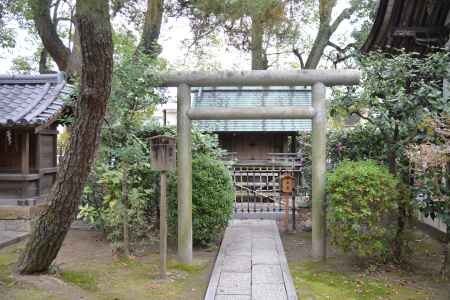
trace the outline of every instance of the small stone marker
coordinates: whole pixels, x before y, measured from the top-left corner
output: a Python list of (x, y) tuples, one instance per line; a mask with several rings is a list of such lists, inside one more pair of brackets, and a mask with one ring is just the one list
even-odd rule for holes
[(176, 140), (172, 137), (159, 135), (149, 139), (151, 149), (150, 154), (151, 168), (157, 171), (161, 171), (160, 178), (160, 275), (161, 279), (167, 279), (167, 199), (166, 195), (167, 187), (167, 171), (175, 169), (176, 163)]

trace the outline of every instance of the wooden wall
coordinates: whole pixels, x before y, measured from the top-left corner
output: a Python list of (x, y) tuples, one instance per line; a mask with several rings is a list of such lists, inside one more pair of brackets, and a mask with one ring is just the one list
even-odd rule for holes
[(21, 161), (22, 137), (22, 133), (14, 131), (6, 132), (8, 131), (0, 131), (0, 173), (20, 173), (21, 169)]
[(289, 133), (283, 132), (247, 132), (243, 133), (218, 133), (220, 146), (230, 152), (237, 152), (237, 158), (241, 160), (258, 160), (269, 159), (268, 153), (284, 153), (288, 152), (288, 139)]
[[(34, 128), (27, 130), (10, 130), (10, 134), (3, 130), (0, 131), (0, 205), (33, 205), (43, 201), (53, 185), (56, 176), (57, 166), (56, 151), (57, 133), (56, 128), (52, 127), (51, 129), (44, 129), (36, 133)], [(7, 138), (9, 134), (12, 138)]]

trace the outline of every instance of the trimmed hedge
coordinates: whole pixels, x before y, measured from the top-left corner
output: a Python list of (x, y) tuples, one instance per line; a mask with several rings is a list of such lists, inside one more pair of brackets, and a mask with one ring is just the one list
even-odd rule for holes
[(380, 258), (384, 260), (391, 256), (391, 246), (394, 239), (396, 230), (395, 215), (397, 213), (398, 203), (400, 196), (397, 190), (398, 180), (389, 173), (386, 167), (379, 165), (373, 161), (342, 161), (334, 171), (328, 174), (327, 183), (328, 205), (328, 223), (332, 238), (332, 242), (346, 252), (350, 252), (360, 257), (367, 257)]
[[(192, 167), (193, 181), (192, 201), (193, 241), (195, 246), (205, 246), (217, 240), (230, 219), (232, 215), (235, 195), (232, 179), (228, 170), (222, 162), (210, 156), (203, 154), (194, 156)], [(169, 206), (169, 230), (172, 235), (176, 237), (177, 227), (177, 203), (176, 180), (174, 175), (170, 175), (168, 196)]]

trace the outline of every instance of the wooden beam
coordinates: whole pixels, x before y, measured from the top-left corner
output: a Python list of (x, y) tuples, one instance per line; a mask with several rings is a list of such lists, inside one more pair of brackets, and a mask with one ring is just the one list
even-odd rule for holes
[(300, 70), (282, 71), (260, 70), (253, 70), (251, 71), (233, 71), (211, 72), (194, 71), (192, 72), (167, 72), (160, 75), (161, 86), (172, 87), (176, 87), (183, 83), (193, 87), (226, 86), (297, 86), (312, 85), (317, 82), (323, 82), (326, 86), (341, 85), (353, 85), (359, 83), (361, 76), (360, 72), (356, 70)]
[(49, 129), (45, 129), (38, 127), (36, 127), (35, 131), (36, 135), (38, 133), (42, 135), (56, 135), (58, 134), (58, 130)]
[(248, 120), (281, 119), (311, 119), (315, 116), (315, 111), (313, 107), (266, 107), (244, 108), (203, 107), (201, 108), (192, 108), (188, 110), (187, 114), (191, 120)]

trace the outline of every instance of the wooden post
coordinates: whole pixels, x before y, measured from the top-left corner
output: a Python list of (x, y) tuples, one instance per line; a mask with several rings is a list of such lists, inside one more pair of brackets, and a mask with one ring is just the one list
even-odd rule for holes
[(289, 229), (289, 193), (283, 192), (284, 208), (285, 213), (284, 214), (283, 226), (285, 231), (287, 232)]
[(163, 125), (166, 126), (167, 126), (167, 110), (165, 109), (163, 109)]
[(160, 215), (160, 278), (163, 280), (167, 279), (167, 201), (167, 170), (174, 170), (176, 161), (175, 156), (176, 151), (175, 144), (175, 138), (167, 136), (154, 136), (149, 139), (151, 149), (150, 154), (151, 167), (154, 170), (160, 171), (160, 201), (159, 203)]
[(167, 199), (166, 195), (167, 185), (167, 175), (166, 171), (161, 171), (160, 178), (160, 275), (161, 279), (167, 279), (167, 263), (166, 265), (167, 257)]
[(326, 152), (326, 128), (327, 124), (326, 111), (326, 89), (324, 83), (318, 82), (312, 86), (312, 94), (313, 106), (316, 113), (313, 119), (312, 128), (312, 257), (316, 260), (324, 260), (326, 257), (326, 230), (325, 193)]
[(22, 132), (21, 137), (21, 173), (24, 174), (29, 174), (30, 170), (29, 156), (30, 140), (30, 135), (28, 131), (24, 131), (26, 132)]
[(177, 107), (177, 181), (178, 218), (178, 259), (181, 263), (188, 264), (192, 264), (192, 174), (192, 148), (191, 125), (191, 121), (188, 116), (187, 113), (190, 108), (191, 104), (190, 86), (186, 84), (179, 84), (177, 95), (178, 100)]

